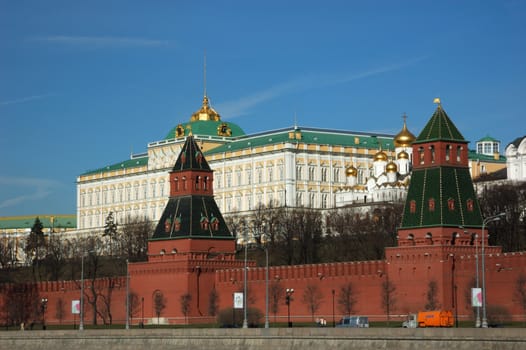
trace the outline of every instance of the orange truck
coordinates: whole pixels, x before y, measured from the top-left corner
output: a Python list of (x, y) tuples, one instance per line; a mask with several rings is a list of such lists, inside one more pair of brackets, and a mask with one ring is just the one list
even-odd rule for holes
[(436, 327), (452, 327), (454, 324), (454, 319), (451, 311), (438, 310), (436, 311), (423, 311), (416, 314), (412, 314), (408, 315), (408, 319), (404, 321), (402, 326), (405, 328), (413, 328)]

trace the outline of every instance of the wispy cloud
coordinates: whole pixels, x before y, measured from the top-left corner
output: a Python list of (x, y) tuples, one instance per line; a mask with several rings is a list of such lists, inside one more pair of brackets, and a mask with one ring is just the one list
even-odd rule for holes
[(172, 45), (171, 41), (140, 38), (127, 37), (95, 36), (66, 36), (61, 35), (57, 36), (36, 37), (35, 40), (63, 45), (80, 47), (85, 48), (131, 48), (138, 47), (136, 48), (155, 47), (166, 47)]
[(270, 88), (242, 98), (238, 100), (223, 103), (217, 105), (217, 109), (225, 116), (229, 118), (236, 118), (244, 115), (256, 106), (264, 102), (289, 94), (316, 88), (325, 87), (351, 82), (369, 77), (403, 69), (426, 59), (426, 55), (404, 62), (387, 65), (356, 73), (331, 75), (326, 74), (306, 76), (276, 85)]
[(47, 179), (31, 178), (26, 178), (4, 177), (0, 176), (0, 187), (15, 189), (14, 192), (20, 192), (20, 194), (7, 198), (0, 198), (0, 209), (11, 207), (28, 202), (42, 199), (48, 196), (57, 188), (61, 186), (59, 182)]
[(45, 94), (41, 95), (35, 95), (23, 97), (16, 99), (10, 100), (0, 101), (0, 106), (8, 105), (17, 104), (28, 102), (35, 100), (42, 99), (51, 96), (51, 94)]

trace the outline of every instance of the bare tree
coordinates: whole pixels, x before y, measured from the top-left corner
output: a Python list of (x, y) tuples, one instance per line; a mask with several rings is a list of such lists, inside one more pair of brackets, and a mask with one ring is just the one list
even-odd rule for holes
[[(13, 241), (7, 239), (4, 239), (0, 240), (0, 268), (4, 269), (8, 267), (14, 266), (16, 262), (16, 257), (14, 253), (13, 245)], [(1, 283), (3, 281), (1, 280), (0, 280)]]
[(65, 243), (59, 236), (55, 235), (50, 235), (47, 246), (47, 254), (42, 262), (48, 279), (55, 281), (59, 280), (62, 274), (62, 270), (66, 263), (66, 252)]
[(353, 285), (350, 281), (348, 283), (340, 287), (340, 292), (338, 298), (338, 304), (342, 313), (346, 315), (351, 315), (353, 311), (354, 306), (356, 302), (355, 294)]
[(396, 287), (388, 278), (382, 282), (381, 296), (382, 308), (386, 313), (387, 317), (388, 324), (390, 321), (390, 313), (395, 309), (396, 305), (396, 296), (395, 298)]
[[(521, 307), (524, 313), (526, 316), (526, 275), (522, 272), (521, 272), (519, 276), (517, 278), (515, 288), (515, 297), (517, 301)], [(526, 323), (526, 317), (525, 315), (525, 321)]]
[(189, 323), (188, 322), (187, 317), (190, 311), (192, 296), (190, 295), (192, 294), (186, 293), (182, 295), (181, 294), (180, 301), (181, 307), (181, 311), (183, 314), (185, 318), (185, 324)]
[(64, 319), (66, 312), (66, 308), (64, 300), (61, 297), (57, 299), (55, 309), (55, 315), (56, 319), (58, 319), (60, 324), (61, 324), (63, 319)]
[(502, 246), (504, 252), (513, 251), (521, 251), (526, 249), (526, 182), (510, 183), (494, 186), (489, 186), (479, 182), (476, 186), (484, 186), (482, 191), (480, 192), (479, 201), (484, 218), (504, 212), (506, 216), (505, 220), (496, 221), (488, 224), (488, 229), (492, 230), (498, 228), (499, 235), (489, 235), (489, 244)]
[(159, 323), (159, 319), (162, 312), (166, 307), (166, 299), (161, 291), (157, 290), (154, 295), (154, 307), (155, 313), (158, 319), (158, 325)]
[(270, 298), (270, 305), (271, 311), (274, 315), (274, 319), (276, 322), (276, 315), (278, 312), (284, 296), (285, 296), (285, 289), (281, 284), (279, 280), (275, 280), (271, 282), (269, 290)]
[(131, 319), (137, 317), (141, 309), (141, 301), (137, 293), (133, 291), (130, 291), (129, 296), (129, 302), (128, 306), (129, 308), (128, 313)]
[(211, 316), (216, 316), (219, 308), (219, 295), (214, 287), (210, 292), (209, 296), (208, 313)]
[(121, 226), (121, 230), (114, 234), (116, 243), (120, 247), (119, 251), (119, 255), (127, 257), (131, 262), (142, 261), (147, 261), (147, 251), (148, 239), (153, 232), (153, 227), (151, 222), (143, 220), (137, 217), (133, 217), (127, 219), (127, 224)]
[(314, 320), (314, 315), (319, 309), (321, 305), (323, 298), (323, 294), (317, 285), (310, 284), (306, 286), (302, 298), (303, 302), (307, 307), (312, 317), (313, 322)]
[(437, 298), (438, 290), (438, 286), (436, 281), (435, 280), (431, 280), (428, 284), (428, 290), (426, 295), (427, 301), (426, 305), (425, 306), (425, 310), (431, 311), (432, 310), (437, 310), (440, 306)]

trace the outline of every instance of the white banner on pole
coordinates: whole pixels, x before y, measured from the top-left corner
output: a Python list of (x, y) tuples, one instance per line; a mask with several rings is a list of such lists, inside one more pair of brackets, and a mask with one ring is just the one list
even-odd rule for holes
[(72, 314), (80, 314), (80, 301), (78, 300), (72, 300), (71, 306), (72, 308)]
[(241, 309), (244, 307), (243, 298), (243, 293), (239, 292), (235, 292), (237, 293), (234, 293), (234, 308), (237, 309)]
[(481, 307), (482, 305), (482, 289), (480, 288), (472, 288), (472, 299), (471, 297), (472, 303), (472, 307)]

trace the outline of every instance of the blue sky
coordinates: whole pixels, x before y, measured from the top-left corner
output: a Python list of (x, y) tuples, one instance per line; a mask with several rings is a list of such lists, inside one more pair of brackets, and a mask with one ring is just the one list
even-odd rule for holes
[(76, 210), (76, 177), (83, 172), (128, 159), (130, 152), (146, 152), (147, 143), (163, 139), (172, 127), (187, 120), (200, 107), (203, 94), (203, 63), (206, 50), (207, 92), (213, 106), (225, 120), (234, 122), (250, 133), (292, 126), (295, 118), (300, 126), (319, 127), (371, 132), (396, 133), (402, 128), (402, 114), (407, 113), (409, 129), (417, 135), (434, 111), (433, 99), (440, 96), (444, 108), (473, 148), (475, 141), (489, 134), (502, 141), (503, 148), (515, 138), (526, 134), (523, 104), (526, 100), (526, 1), (277, 1), (271, 0), (259, 1), (14, 1), (0, 0), (0, 179), (0, 216), (58, 214), (73, 214)]

